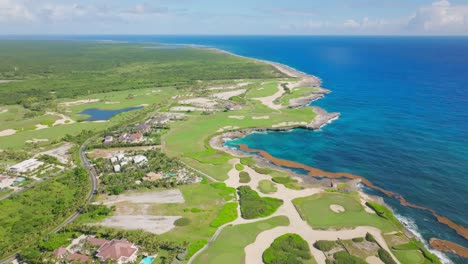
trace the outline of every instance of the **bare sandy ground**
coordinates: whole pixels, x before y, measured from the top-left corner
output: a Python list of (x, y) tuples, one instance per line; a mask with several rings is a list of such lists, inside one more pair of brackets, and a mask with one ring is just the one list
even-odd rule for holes
[(5, 113), (9, 111), (8, 109), (2, 109), (0, 110), (0, 114), (1, 114)]
[(110, 227), (120, 228), (132, 230), (141, 229), (148, 232), (156, 234), (162, 234), (167, 232), (174, 228), (174, 222), (182, 216), (164, 216), (142, 215), (115, 215), (117, 216), (112, 216), (105, 219), (99, 225)]
[(7, 130), (0, 131), (0, 137), (14, 135), (16, 132), (16, 130), (12, 129), (5, 129)]
[(245, 116), (228, 116), (228, 118), (232, 119), (236, 119), (241, 120), (245, 118)]
[(46, 139), (38, 139), (34, 138), (30, 140), (27, 140), (24, 142), (29, 143), (33, 143), (46, 142), (50, 140)]
[(223, 127), (217, 130), (217, 132), (223, 132), (227, 130), (239, 129), (239, 127), (237, 126), (226, 126), (224, 127)]
[(112, 196), (108, 197), (102, 202), (106, 205), (113, 205), (117, 203), (124, 202), (128, 202), (138, 204), (152, 204), (175, 203), (185, 203), (185, 200), (180, 190), (178, 188), (173, 190), (161, 191), (152, 192), (136, 193), (128, 193), (116, 196)]
[(206, 98), (190, 98), (192, 99), (188, 99), (179, 101), (180, 104), (183, 104), (196, 106), (200, 107), (209, 108), (215, 107), (218, 103), (210, 99)]
[(0, 84), (5, 83), (15, 82), (17, 80), (0, 80)]
[(61, 103), (58, 105), (62, 107), (67, 107), (79, 105), (90, 103), (93, 103), (101, 101), (98, 99), (86, 99), (84, 100), (79, 100), (67, 102)]
[(203, 110), (205, 109), (196, 107), (182, 106), (177, 106), (170, 108), (170, 111), (179, 112), (196, 111), (205, 111)]
[(69, 150), (72, 146), (73, 148), (73, 144), (69, 143), (65, 143), (59, 147), (46, 151), (36, 154), (35, 157), (37, 157), (41, 155), (49, 155), (55, 157), (62, 163), (67, 164), (70, 159), (70, 155)]
[(340, 205), (339, 205), (334, 204), (330, 205), (330, 210), (331, 210), (336, 213), (338, 213), (345, 212), (345, 208), (344, 207)]
[(257, 120), (264, 119), (268, 119), (271, 117), (269, 116), (253, 116), (252, 119)]
[(251, 84), (252, 83), (246, 82), (242, 82), (244, 83), (239, 83), (235, 85), (220, 86), (212, 87), (211, 87), (206, 90), (224, 90), (235, 89), (247, 86)]
[(241, 95), (245, 93), (246, 91), (246, 89), (240, 89), (242, 90), (237, 90), (225, 92), (213, 94), (212, 97), (214, 97), (221, 100), (228, 100), (232, 97)]
[(121, 102), (106, 102), (104, 103), (109, 105), (112, 104), (118, 104)]
[(375, 256), (370, 256), (366, 258), (366, 262), (370, 264), (384, 264), (386, 263), (382, 262), (382, 260), (379, 260), (381, 259)]
[(53, 115), (58, 116), (61, 118), (57, 120), (56, 120), (53, 125), (54, 126), (58, 125), (71, 124), (75, 123), (76, 122), (69, 117), (63, 114), (58, 113), (54, 112), (46, 112), (46, 115)]
[(35, 125), (36, 127), (35, 131), (36, 130), (40, 130), (45, 129), (49, 127), (48, 125), (37, 124)]
[(273, 128), (280, 127), (294, 126), (301, 125), (307, 125), (307, 122), (281, 122), (283, 123), (279, 123), (272, 126)]

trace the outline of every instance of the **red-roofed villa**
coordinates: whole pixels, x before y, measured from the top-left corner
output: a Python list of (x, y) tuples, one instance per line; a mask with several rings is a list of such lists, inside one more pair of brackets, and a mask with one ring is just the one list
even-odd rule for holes
[(132, 262), (136, 260), (137, 256), (138, 248), (133, 244), (126, 240), (111, 240), (113, 241), (108, 241), (101, 246), (97, 251), (98, 252), (96, 256), (102, 261), (113, 260), (120, 264)]

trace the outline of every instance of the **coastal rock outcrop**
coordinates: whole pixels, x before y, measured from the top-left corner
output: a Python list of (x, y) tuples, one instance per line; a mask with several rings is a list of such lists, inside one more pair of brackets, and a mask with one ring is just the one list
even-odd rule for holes
[(321, 128), (327, 124), (339, 118), (341, 114), (336, 112), (330, 113), (319, 107), (315, 106), (313, 106), (314, 111), (317, 115), (312, 122), (308, 125), (307, 126), (308, 129), (317, 130)]

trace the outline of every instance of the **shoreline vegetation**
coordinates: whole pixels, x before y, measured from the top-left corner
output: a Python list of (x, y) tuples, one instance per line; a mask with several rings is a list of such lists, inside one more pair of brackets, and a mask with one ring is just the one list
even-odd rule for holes
[[(402, 206), (410, 207), (416, 209), (423, 210), (431, 213), (438, 222), (445, 225), (453, 230), (464, 239), (468, 239), (468, 228), (454, 222), (448, 218), (438, 214), (435, 210), (408, 202), (402, 195), (384, 189), (375, 185), (364, 177), (344, 172), (329, 172), (303, 164), (296, 162), (277, 158), (262, 150), (254, 149), (250, 149), (247, 145), (239, 144), (239, 150), (232, 149), (224, 146), (224, 141), (244, 137), (251, 133), (259, 132), (278, 131), (288, 131), (293, 129), (304, 128), (313, 130), (317, 130), (329, 124), (340, 117), (340, 113), (329, 113), (320, 107), (312, 106), (311, 107), (317, 115), (309, 125), (291, 125), (290, 127), (272, 128), (257, 128), (241, 129), (219, 134), (211, 138), (209, 142), (211, 147), (218, 150), (227, 152), (235, 156), (243, 156), (251, 154), (261, 157), (275, 169), (280, 170), (284, 168), (293, 169), (302, 169), (308, 172), (308, 176), (322, 178), (335, 179), (346, 178), (352, 180), (357, 180), (370, 188), (377, 190), (389, 197), (398, 200)], [(318, 77), (301, 72), (284, 64), (242, 56), (233, 53), (218, 49), (213, 49), (221, 52), (244, 58), (248, 58), (252, 60), (269, 64), (288, 76), (301, 79), (298, 83), (315, 87), (320, 87), (321, 81)], [(468, 254), (468, 249), (456, 243), (435, 238), (431, 238), (429, 243), (433, 248), (442, 252), (449, 252), (466, 258)], [(332, 91), (321, 88), (320, 94), (312, 94), (295, 99), (288, 107), (302, 107), (309, 106), (310, 103), (321, 98)]]

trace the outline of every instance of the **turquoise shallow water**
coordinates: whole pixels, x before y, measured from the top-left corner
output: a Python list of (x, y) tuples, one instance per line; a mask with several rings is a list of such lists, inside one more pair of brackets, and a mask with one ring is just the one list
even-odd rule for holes
[[(280, 158), (292, 160), (330, 171), (344, 171), (364, 176), (380, 187), (403, 195), (408, 201), (430, 208), (464, 226), (468, 225), (468, 38), (456, 37), (286, 37), (168, 36), (63, 36), (54, 38), (67, 38), (93, 40), (107, 39), (139, 42), (187, 43), (218, 47), (241, 55), (280, 62), (320, 77), (325, 87), (331, 89), (333, 93), (314, 103), (328, 110), (342, 113), (341, 118), (319, 131), (295, 130), (291, 132), (257, 133), (228, 144), (244, 143), (253, 148), (263, 149)], [(385, 199), (411, 228), (419, 233), (427, 240), (432, 237), (450, 240), (468, 247), (468, 242), (446, 226), (439, 224), (429, 213), (401, 206), (394, 199)], [(449, 254), (455, 263), (467, 263), (464, 259)]]

